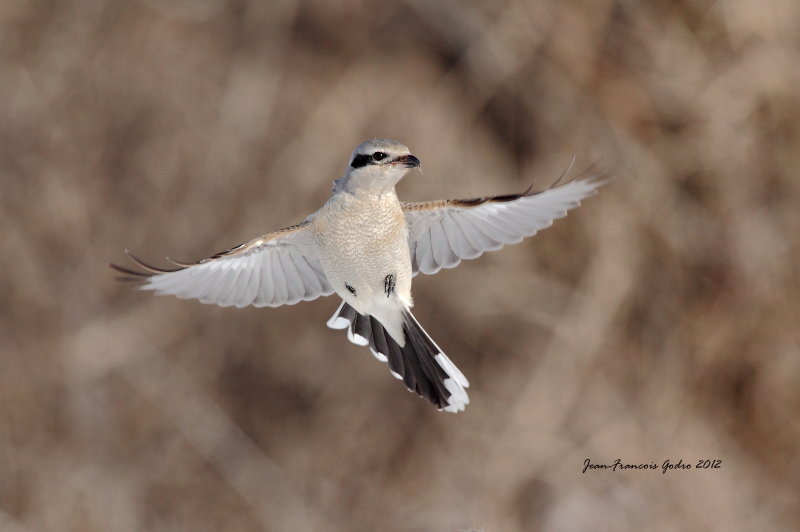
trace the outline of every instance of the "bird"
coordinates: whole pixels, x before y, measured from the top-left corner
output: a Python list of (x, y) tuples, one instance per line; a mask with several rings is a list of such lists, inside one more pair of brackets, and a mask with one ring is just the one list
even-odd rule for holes
[(109, 264), (124, 275), (121, 279), (139, 281), (139, 289), (222, 306), (278, 307), (336, 294), (342, 301), (326, 325), (333, 329), (345, 329), (350, 342), (368, 347), (375, 358), (388, 364), (391, 375), (403, 382), (406, 387), (445, 412), (461, 412), (469, 402), (469, 381), (413, 316), (412, 280), (418, 273), (431, 274), (529, 237), (563, 217), (607, 181), (603, 174), (589, 174), (561, 183), (563, 176), (546, 188), (534, 191), (533, 185), (522, 193), (410, 203), (399, 201), (395, 187), (408, 171), (422, 166), (420, 161), (404, 144), (388, 139), (373, 139), (356, 146), (341, 177), (333, 182), (332, 194), (325, 204), (298, 224), (282, 228), (191, 264), (166, 258), (175, 267), (167, 269), (151, 265), (124, 250), (138, 269)]

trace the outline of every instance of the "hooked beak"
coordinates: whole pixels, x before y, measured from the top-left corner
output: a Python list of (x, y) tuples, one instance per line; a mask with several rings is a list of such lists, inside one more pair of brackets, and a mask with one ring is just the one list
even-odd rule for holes
[(412, 168), (421, 167), (421, 162), (416, 156), (408, 154), (410, 155), (403, 155), (398, 157), (392, 161), (392, 164), (398, 165), (402, 166), (406, 168)]

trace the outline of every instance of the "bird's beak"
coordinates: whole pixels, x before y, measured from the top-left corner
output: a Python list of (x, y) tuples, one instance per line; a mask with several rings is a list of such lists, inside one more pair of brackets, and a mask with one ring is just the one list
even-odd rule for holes
[(406, 155), (400, 156), (393, 160), (392, 164), (400, 165), (406, 168), (413, 168), (420, 167), (421, 163), (419, 159), (415, 155)]

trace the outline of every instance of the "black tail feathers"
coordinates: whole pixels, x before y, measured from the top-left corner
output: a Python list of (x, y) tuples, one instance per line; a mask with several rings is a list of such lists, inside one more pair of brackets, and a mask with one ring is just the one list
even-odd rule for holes
[(403, 312), (404, 326), (404, 345), (399, 345), (376, 318), (360, 314), (344, 301), (328, 323), (329, 327), (339, 329), (348, 328), (348, 339), (359, 345), (368, 345), (374, 356), (382, 361), (387, 362), (393, 375), (404, 382), (408, 389), (427, 399), (438, 408), (450, 412), (463, 411), (469, 399), (465, 389), (469, 386), (468, 381), (422, 328), (408, 309)]

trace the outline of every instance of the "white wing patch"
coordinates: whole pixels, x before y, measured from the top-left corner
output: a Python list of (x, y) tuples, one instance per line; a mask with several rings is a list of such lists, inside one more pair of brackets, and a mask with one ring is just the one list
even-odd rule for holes
[(186, 299), (199, 299), (202, 303), (241, 307), (252, 305), (256, 307), (272, 307), (312, 300), (333, 293), (333, 289), (328, 283), (318, 263), (312, 259), (280, 247), (271, 247), (243, 257), (221, 258), (173, 272), (157, 274), (149, 278), (139, 289), (155, 291), (158, 295), (172, 295)]
[(248, 243), (195, 264), (179, 264), (180, 268), (175, 270), (165, 270), (153, 267), (132, 256), (130, 257), (147, 272), (137, 271), (113, 265), (118, 270), (142, 281), (141, 290), (152, 290), (161, 295), (171, 295), (186, 299), (199, 299), (202, 303), (241, 307), (252, 305), (258, 307), (273, 307), (307, 301), (332, 294), (334, 290), (325, 276), (317, 259), (306, 252), (307, 247), (300, 245), (305, 237), (304, 224), (253, 240)]
[(403, 205), (409, 229), (409, 245), (415, 273), (436, 274), (441, 268), (452, 268), (460, 264), (461, 260), (477, 258), (485, 252), (500, 249), (503, 245), (517, 243), (551, 225), (555, 219), (565, 217), (568, 211), (579, 206), (581, 200), (593, 195), (606, 181), (593, 177), (572, 181), (560, 186), (555, 186), (539, 192), (468, 200), (453, 200)]

